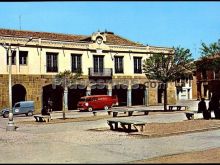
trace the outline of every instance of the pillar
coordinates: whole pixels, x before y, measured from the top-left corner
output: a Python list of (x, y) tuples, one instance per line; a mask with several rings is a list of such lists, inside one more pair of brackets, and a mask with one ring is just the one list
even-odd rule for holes
[(90, 96), (91, 94), (91, 87), (89, 85), (86, 90), (86, 96)]
[(112, 86), (110, 85), (108, 85), (108, 89), (107, 94), (110, 96), (112, 96)]
[(131, 106), (132, 100), (131, 95), (132, 97), (131, 93), (132, 89), (131, 91), (131, 87), (130, 84), (127, 90), (127, 106)]

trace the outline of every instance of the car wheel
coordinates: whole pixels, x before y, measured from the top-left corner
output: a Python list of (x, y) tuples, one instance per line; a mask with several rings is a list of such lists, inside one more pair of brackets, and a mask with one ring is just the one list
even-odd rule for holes
[(110, 108), (107, 106), (108, 105), (104, 106), (104, 110), (108, 110)]
[(5, 112), (3, 115), (4, 118), (8, 118), (9, 116), (9, 112)]
[(33, 114), (34, 113), (30, 111), (25, 115), (28, 116), (32, 116)]
[(88, 111), (90, 112), (94, 109), (92, 107), (88, 107)]

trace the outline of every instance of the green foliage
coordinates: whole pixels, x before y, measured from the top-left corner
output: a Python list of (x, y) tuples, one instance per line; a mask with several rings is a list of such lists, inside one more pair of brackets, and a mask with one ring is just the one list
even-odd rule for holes
[(220, 39), (216, 42), (214, 42), (208, 45), (207, 45), (204, 43), (201, 44), (202, 47), (200, 48), (201, 52), (201, 60), (197, 62), (197, 69), (201, 71), (204, 70), (220, 70), (220, 57), (216, 56), (219, 55), (220, 55)]
[(173, 49), (175, 50), (175, 51), (173, 55), (155, 54), (150, 56), (148, 59), (144, 60), (143, 69), (144, 72), (147, 78), (157, 80), (165, 83), (170, 81), (174, 81), (178, 79), (191, 74), (195, 67), (192, 56), (189, 49), (186, 49), (178, 47)]
[(68, 70), (64, 70), (66, 71), (60, 72), (54, 77), (59, 78), (66, 78), (70, 80), (74, 80), (79, 79), (82, 74), (81, 70), (80, 70), (76, 73), (74, 74), (70, 71)]
[(203, 47), (200, 48), (201, 52), (202, 58), (207, 57), (213, 56), (219, 53), (220, 53), (220, 39), (216, 42), (214, 42), (208, 45), (207, 46), (204, 42), (200, 45)]

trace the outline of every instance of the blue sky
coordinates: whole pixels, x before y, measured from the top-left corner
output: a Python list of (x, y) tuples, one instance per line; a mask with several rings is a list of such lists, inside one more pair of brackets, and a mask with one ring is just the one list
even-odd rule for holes
[(200, 53), (201, 41), (209, 44), (220, 39), (220, 2), (216, 1), (208, 2), (210, 1), (187, 1), (175, 1), (177, 2), (169, 1), (126, 1), (62, 1), (57, 1), (51, 2), (0, 2), (0, 28), (18, 29), (25, 30), (50, 32), (72, 34), (90, 35), (98, 30), (103, 31), (107, 30), (133, 41), (154, 46), (177, 47), (189, 48), (195, 59), (200, 58)]

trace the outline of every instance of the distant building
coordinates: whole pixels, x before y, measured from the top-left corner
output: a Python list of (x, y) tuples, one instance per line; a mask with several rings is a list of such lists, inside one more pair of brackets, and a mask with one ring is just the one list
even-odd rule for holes
[[(74, 73), (78, 70), (83, 70), (82, 80), (78, 81), (75, 85), (68, 89), (68, 109), (72, 110), (76, 109), (76, 104), (81, 96), (98, 94), (117, 95), (119, 99), (119, 106), (148, 105), (157, 105), (162, 103), (162, 93), (158, 85), (157, 81), (148, 80), (142, 70), (142, 62), (152, 54), (157, 53), (172, 54), (174, 49), (164, 47), (148, 46), (128, 40), (111, 32), (96, 32), (89, 36), (83, 35), (77, 35), (41, 32), (25, 31), (4, 29), (0, 29), (0, 43), (10, 43), (13, 49), (12, 56), (12, 100), (13, 104), (18, 101), (25, 100), (35, 100), (36, 110), (39, 113), (43, 105), (47, 105), (50, 98), (53, 103), (53, 109), (58, 111), (62, 110), (62, 104), (63, 88), (57, 85), (55, 89), (53, 87), (54, 76), (58, 73), (68, 69)], [(6, 50), (0, 46), (0, 108), (8, 107), (8, 59)], [(173, 104), (176, 102), (176, 92), (175, 83), (169, 83), (168, 88), (168, 103)], [(25, 47), (24, 45), (30, 36), (32, 39)], [(150, 81), (151, 83), (145, 84)], [(190, 96), (191, 94), (186, 94)]]
[[(218, 64), (217, 64), (213, 61), (220, 61), (220, 54), (216, 54), (215, 56), (210, 57), (196, 61), (196, 71), (197, 89), (197, 98), (199, 99), (203, 97), (203, 98), (210, 99), (213, 93), (215, 93), (219, 95), (220, 96), (220, 66), (218, 66), (220, 63)], [(213, 67), (215, 64), (219, 69), (216, 69)]]

